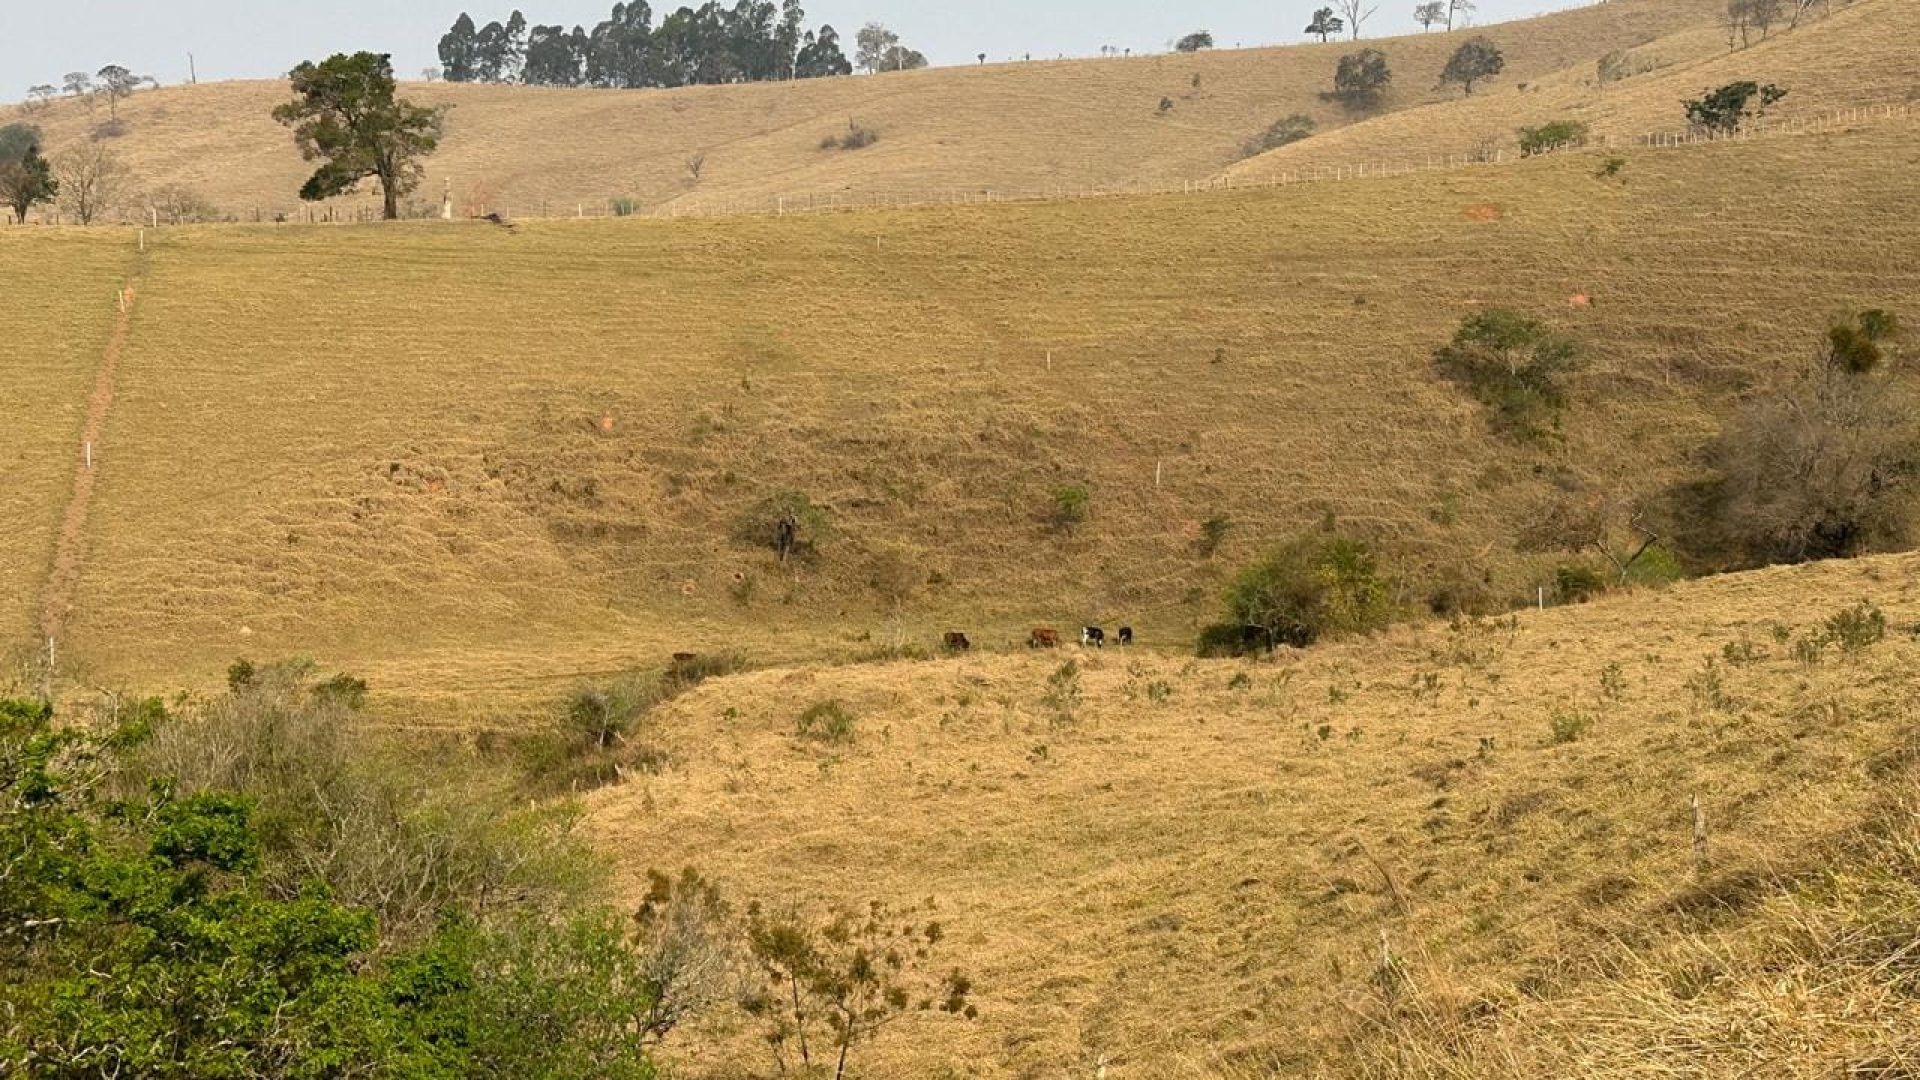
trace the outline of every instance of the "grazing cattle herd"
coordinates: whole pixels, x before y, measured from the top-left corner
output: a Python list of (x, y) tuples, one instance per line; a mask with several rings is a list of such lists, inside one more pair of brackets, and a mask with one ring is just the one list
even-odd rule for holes
[[(1044, 648), (1050, 649), (1060, 647), (1061, 639), (1060, 631), (1050, 628), (1036, 628), (1031, 631), (1027, 644), (1029, 648), (1039, 649)], [(1103, 627), (1089, 625), (1082, 628), (1080, 642), (1083, 647), (1104, 648), (1107, 641), (1107, 635)], [(1118, 629), (1114, 639), (1120, 646), (1131, 646), (1135, 639), (1132, 626), (1123, 626)], [(950, 649), (956, 637), (963, 641), (966, 635), (950, 632), (947, 636)]]

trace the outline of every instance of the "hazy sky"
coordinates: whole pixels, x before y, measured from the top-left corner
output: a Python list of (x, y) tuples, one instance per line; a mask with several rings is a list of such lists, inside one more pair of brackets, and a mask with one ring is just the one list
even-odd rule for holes
[[(435, 60), (435, 44), (464, 6), (480, 23), (507, 15), (513, 0), (488, 9), (456, 0), (65, 0), (56, 0), (0, 21), (0, 101), (20, 100), (29, 85), (59, 82), (63, 73), (118, 63), (171, 84), (185, 80), (193, 52), (201, 80), (276, 77), (304, 59), (358, 49), (393, 53), (397, 71), (410, 78)], [(1171, 39), (1196, 29), (1209, 29), (1222, 47), (1298, 41), (1313, 8), (1327, 0), (1197, 0), (1177, 5), (1158, 0), (982, 0), (930, 3), (920, 0), (807, 0), (808, 26), (832, 22), (851, 46), (852, 30), (869, 19), (885, 22), (938, 65), (968, 63), (982, 50), (997, 60), (1019, 56), (1089, 55), (1108, 44), (1138, 51), (1163, 51)], [(522, 0), (519, 6), (533, 22), (591, 25), (604, 18), (613, 0)], [(1480, 0), (1479, 21), (1489, 22), (1572, 5), (1576, 0)], [(1369, 36), (1413, 31), (1412, 0), (1380, 0), (1382, 10), (1364, 27)], [(680, 6), (681, 0), (655, 0), (655, 13)]]

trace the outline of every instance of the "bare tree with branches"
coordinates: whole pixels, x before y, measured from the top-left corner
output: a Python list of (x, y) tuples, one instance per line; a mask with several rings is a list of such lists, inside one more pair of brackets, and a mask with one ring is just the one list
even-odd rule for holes
[(1344, 15), (1353, 40), (1357, 40), (1360, 36), (1363, 22), (1377, 12), (1378, 6), (1366, 6), (1366, 0), (1335, 0), (1336, 6)]

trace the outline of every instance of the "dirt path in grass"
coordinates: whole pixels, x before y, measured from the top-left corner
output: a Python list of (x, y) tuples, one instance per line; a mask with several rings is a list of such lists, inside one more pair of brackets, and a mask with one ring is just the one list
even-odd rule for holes
[(118, 312), (116, 322), (96, 375), (80, 443), (76, 448), (76, 476), (56, 542), (51, 568), (42, 597), (41, 627), (44, 638), (57, 643), (63, 634), (84, 560), (86, 529), (93, 492), (102, 462), (104, 429), (113, 403), (116, 372), (129, 334), (142, 276), (137, 269), (123, 287), (117, 302)]

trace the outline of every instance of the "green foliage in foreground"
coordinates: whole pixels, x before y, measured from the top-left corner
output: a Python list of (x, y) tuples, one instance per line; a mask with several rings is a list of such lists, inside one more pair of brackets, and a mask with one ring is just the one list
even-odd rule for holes
[[(156, 760), (188, 761), (166, 742), (184, 723), (149, 702), (85, 729), (61, 724), (46, 705), (0, 700), (0, 972), (0, 1074), (57, 1077), (649, 1077), (654, 1074), (642, 1044), (658, 994), (624, 921), (583, 905), (488, 907), (477, 886), (440, 888), (424, 926), (340, 895), (356, 889), (351, 849), (289, 832), (257, 789), (207, 789), (149, 769)], [(281, 732), (328, 705), (224, 698), (222, 709), (266, 716), (262, 727), (227, 723), (222, 731)], [(251, 766), (326, 759), (310, 746), (270, 736)], [(392, 866), (378, 884), (391, 892), (422, 865)], [(310, 787), (337, 783), (323, 768), (304, 770)], [(404, 832), (386, 835), (404, 858)], [(442, 834), (450, 850), (463, 840)]]
[(1240, 571), (1226, 595), (1229, 621), (1203, 633), (1200, 648), (1203, 655), (1233, 655), (1281, 644), (1302, 648), (1325, 636), (1370, 632), (1388, 626), (1394, 615), (1388, 584), (1366, 543), (1330, 532), (1316, 532), (1296, 539), (1272, 551), (1266, 558)]

